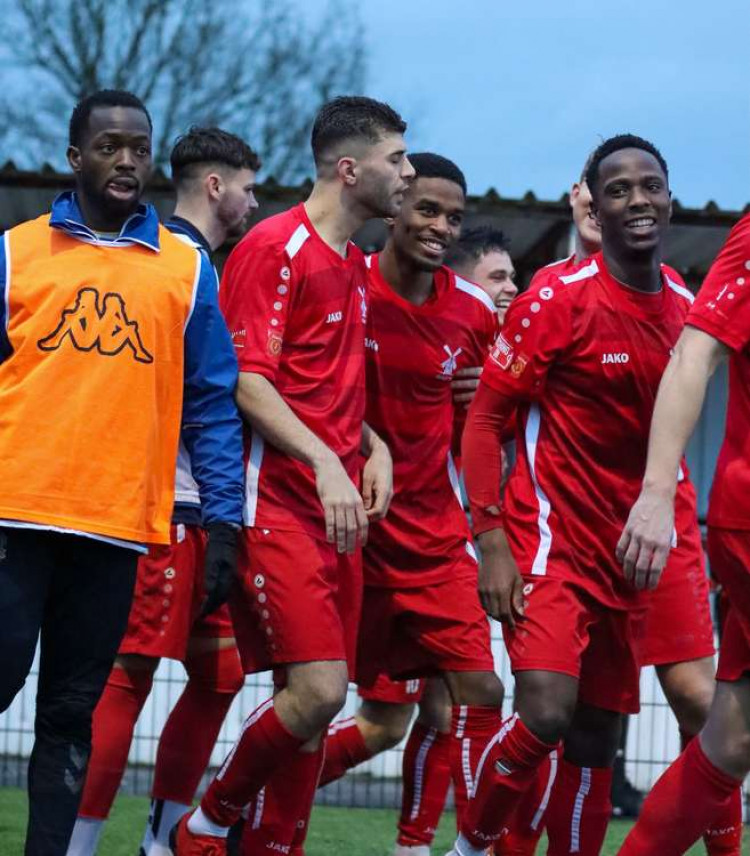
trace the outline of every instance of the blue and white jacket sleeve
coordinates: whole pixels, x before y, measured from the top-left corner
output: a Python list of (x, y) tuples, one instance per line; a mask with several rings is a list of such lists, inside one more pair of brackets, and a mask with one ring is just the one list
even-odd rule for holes
[(194, 308), (185, 332), (185, 372), (182, 438), (190, 457), (193, 476), (199, 487), (204, 525), (219, 521), (242, 525), (244, 491), (242, 425), (234, 397), (238, 374), (237, 362), (231, 338), (219, 308), (215, 273), (209, 260), (200, 252), (201, 266)]
[(12, 350), (7, 333), (7, 329), (9, 321), (8, 314), (8, 299), (7, 284), (8, 286), (5, 242), (5, 236), (0, 234), (0, 364), (11, 355)]

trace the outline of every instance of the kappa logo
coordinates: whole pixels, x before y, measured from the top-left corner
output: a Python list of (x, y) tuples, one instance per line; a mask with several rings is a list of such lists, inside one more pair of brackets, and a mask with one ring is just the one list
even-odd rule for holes
[(122, 295), (112, 292), (105, 294), (101, 301), (98, 289), (91, 287), (80, 288), (72, 307), (63, 310), (60, 321), (53, 331), (36, 343), (42, 351), (51, 351), (59, 349), (67, 339), (76, 350), (87, 352), (94, 350), (104, 356), (115, 356), (129, 346), (136, 361), (143, 363), (153, 363), (153, 357), (145, 347), (140, 336), (138, 322), (129, 320)]
[(601, 365), (610, 364), (627, 364), (631, 358), (628, 353), (603, 353), (601, 361)]
[(442, 379), (451, 379), (453, 376), (457, 368), (457, 358), (464, 350), (460, 347), (453, 352), (447, 344), (442, 346), (444, 351), (447, 355), (447, 359), (441, 361), (439, 377)]

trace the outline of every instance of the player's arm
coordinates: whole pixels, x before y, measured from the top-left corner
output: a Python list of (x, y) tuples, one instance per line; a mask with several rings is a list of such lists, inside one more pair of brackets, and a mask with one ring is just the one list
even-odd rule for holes
[(363, 544), (367, 541), (368, 519), (361, 496), (335, 453), (298, 418), (270, 380), (258, 373), (241, 371), (237, 391), (237, 403), (244, 418), (269, 442), (280, 450), (310, 467), (315, 472), (317, 491), (324, 511), (327, 541), (336, 543), (339, 552), (354, 552), (358, 537)]
[(502, 439), (508, 423), (515, 411), (516, 400), (513, 396), (505, 395), (481, 383), (469, 411), (462, 446), (462, 460), (465, 483), (472, 515), (473, 528), (481, 553), (478, 588), (481, 602), (487, 614), (514, 627), (516, 620), (523, 618), (523, 581), (510, 551), (502, 525), (502, 508), (501, 487), (503, 462)]
[(682, 333), (659, 386), (651, 426), (646, 469), (640, 495), (632, 509), (616, 549), (617, 559), (622, 562), (625, 575), (638, 589), (654, 588), (658, 583), (672, 545), (674, 522), (674, 500), (680, 462), (701, 412), (708, 383), (716, 368), (728, 354), (728, 348), (710, 334), (688, 325)]
[(472, 514), (474, 530), (482, 555), (479, 577), (480, 597), (487, 614), (512, 626), (523, 617), (523, 581), (509, 547), (502, 525), (502, 502), (501, 493), (503, 458), (502, 445), (520, 402), (538, 399), (542, 396), (549, 370), (562, 350), (570, 344), (570, 304), (561, 293), (555, 300), (554, 289), (549, 289), (549, 296), (543, 299), (532, 289), (511, 304), (503, 330), (490, 351), (475, 398), (469, 410), (462, 446), (462, 457), (464, 476)]
[(237, 363), (230, 336), (218, 306), (215, 274), (207, 259), (199, 253), (201, 267), (193, 310), (185, 331), (185, 369), (182, 437), (190, 456), (192, 473), (199, 487), (204, 525), (209, 536), (205, 560), (205, 582), (206, 598), (202, 613), (207, 614), (226, 601), (236, 568), (237, 532), (242, 523), (243, 479), (241, 423), (234, 400), (237, 377)]
[(393, 462), (387, 445), (383, 440), (367, 423), (363, 423), (361, 453), (366, 459), (362, 477), (362, 496), (365, 510), (369, 519), (378, 521), (385, 517), (393, 497)]

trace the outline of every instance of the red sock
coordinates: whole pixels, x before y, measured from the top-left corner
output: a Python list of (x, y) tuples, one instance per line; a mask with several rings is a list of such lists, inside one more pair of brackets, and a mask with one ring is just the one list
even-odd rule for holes
[[(742, 815), (742, 790), (738, 786), (735, 799), (729, 801), (726, 805), (714, 818), (710, 826), (703, 835), (703, 839), (708, 856), (740, 856), (743, 826)], [(680, 730), (681, 743), (684, 750), (694, 737)]]
[(508, 824), (508, 832), (494, 843), (494, 856), (534, 856), (538, 844), (546, 825), (546, 814), (558, 771), (560, 748), (552, 751), (537, 769), (537, 774), (531, 786), (524, 794), (513, 816)]
[(605, 837), (612, 810), (611, 799), (613, 768), (579, 767), (562, 758), (559, 763), (558, 773), (547, 812), (547, 833), (549, 841), (548, 856), (567, 856), (573, 852), (583, 856), (599, 856)]
[(269, 699), (252, 713), (245, 722), (238, 740), (206, 792), (201, 803), (202, 810), (211, 821), (221, 826), (229, 827), (238, 820), (244, 806), (251, 802), (275, 771), (282, 768), (295, 756), (306, 740), (294, 736), (286, 728), (276, 714), (273, 703), (273, 699)]
[(373, 753), (367, 748), (354, 716), (332, 723), (329, 727), (326, 739), (326, 749), (324, 766), (320, 778), (320, 787), (342, 777), (348, 770), (373, 757)]
[(475, 785), (475, 775), (485, 748), (501, 729), (503, 725), (499, 709), (494, 707), (458, 705), (454, 705), (452, 709), (451, 738), (449, 751), (457, 825), (460, 831), (467, 806)]
[(740, 782), (716, 768), (704, 754), (699, 739), (695, 739), (659, 779), (644, 802), (639, 819), (624, 843), (618, 856), (663, 856), (668, 853), (684, 853), (714, 822), (735, 799)]
[(232, 701), (243, 685), (244, 676), (236, 647), (211, 651), (189, 659), (184, 663), (190, 679), (166, 722), (159, 740), (152, 792), (152, 798), (190, 805), (207, 766), (220, 729)]
[(398, 823), (399, 833), (397, 840), (398, 845), (410, 846), (422, 844), (431, 845), (444, 806), (451, 779), (450, 749), (451, 735), (443, 733), (432, 727), (428, 727), (417, 721), (412, 727), (404, 752), (402, 765), (403, 785), (401, 815)]
[(240, 856), (257, 856), (263, 852), (282, 853), (300, 852), (304, 845), (315, 793), (324, 758), (325, 749), (323, 744), (313, 753), (299, 752), (271, 777), (253, 806), (244, 827), (239, 852)]
[(468, 805), (461, 827), (461, 833), (473, 848), (479, 849), (486, 848), (506, 831), (519, 803), (527, 789), (532, 786), (538, 767), (555, 747), (540, 740), (525, 726), (517, 713), (502, 724), (501, 730), (486, 744), (476, 769), (473, 795)]
[(103, 820), (107, 818), (123, 777), (136, 721), (151, 689), (153, 678), (151, 671), (143, 669), (129, 672), (115, 665), (110, 674), (103, 693), (94, 711), (92, 722), (92, 749), (78, 815), (85, 818)]

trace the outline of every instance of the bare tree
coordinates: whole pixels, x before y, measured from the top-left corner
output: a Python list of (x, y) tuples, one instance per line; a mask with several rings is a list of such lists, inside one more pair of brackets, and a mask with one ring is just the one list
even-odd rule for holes
[(126, 88), (143, 98), (155, 120), (155, 159), (164, 165), (175, 137), (193, 123), (215, 123), (244, 136), (262, 155), (266, 171), (281, 181), (296, 181), (310, 172), (311, 164), (307, 139), (312, 119), (321, 102), (335, 94), (362, 90), (366, 59), (357, 5), (338, 0), (319, 4), (320, 15), (314, 16), (309, 7), (289, 0), (71, 0), (0, 0), (6, 27), (6, 85), (0, 95), (0, 151), (21, 165), (36, 166), (45, 161), (60, 165), (71, 107), (87, 94), (101, 88)]

